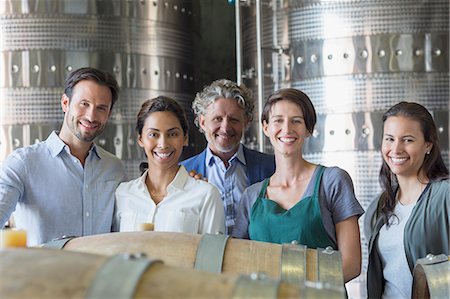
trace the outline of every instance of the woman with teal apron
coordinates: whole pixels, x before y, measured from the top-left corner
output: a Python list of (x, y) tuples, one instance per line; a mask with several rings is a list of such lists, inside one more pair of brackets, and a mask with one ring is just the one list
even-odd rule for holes
[(322, 220), (319, 203), (319, 191), (320, 181), (325, 167), (318, 165), (319, 169), (316, 174), (313, 194), (303, 198), (289, 210), (285, 210), (276, 203), (266, 197), (266, 190), (270, 179), (265, 179), (259, 195), (252, 207), (250, 217), (249, 233), (250, 239), (254, 240), (281, 244), (295, 241), (310, 248), (324, 248), (330, 246), (337, 250), (335, 242), (330, 239), (324, 227)]
[(348, 173), (337, 167), (326, 167), (308, 162), (303, 158), (302, 151), (305, 140), (313, 134), (316, 121), (315, 109), (307, 95), (296, 89), (289, 88), (280, 90), (269, 97), (264, 106), (261, 119), (264, 133), (270, 139), (275, 155), (276, 171), (270, 178), (250, 186), (245, 190), (241, 198), (234, 227), (232, 233), (233, 237), (276, 243), (289, 243), (295, 241), (310, 248), (325, 248), (329, 246), (341, 252), (344, 281), (347, 282), (360, 274), (362, 259), (358, 219), (364, 212), (354, 194), (353, 184)]

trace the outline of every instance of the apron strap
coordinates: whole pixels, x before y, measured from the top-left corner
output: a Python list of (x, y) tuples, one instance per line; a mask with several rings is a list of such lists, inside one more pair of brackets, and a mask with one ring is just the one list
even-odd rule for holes
[(225, 249), (229, 236), (221, 234), (204, 234), (201, 239), (197, 248), (196, 257), (194, 265), (195, 270), (217, 273), (222, 273), (222, 268), (223, 260)]
[(319, 164), (317, 167), (319, 167), (318, 174), (317, 172), (316, 179), (314, 188), (314, 192), (313, 195), (318, 197), (319, 195), (319, 190), (322, 176), (325, 169), (326, 168)]
[(265, 178), (263, 182), (263, 186), (261, 188), (260, 192), (258, 196), (260, 198), (266, 198), (266, 190), (269, 183), (269, 179), (271, 178)]

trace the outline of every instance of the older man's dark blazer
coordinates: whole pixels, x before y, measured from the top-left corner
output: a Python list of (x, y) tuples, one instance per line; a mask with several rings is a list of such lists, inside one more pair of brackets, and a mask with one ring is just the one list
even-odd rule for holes
[[(250, 185), (263, 180), (273, 174), (275, 170), (275, 160), (273, 155), (266, 154), (253, 150), (246, 148), (248, 147), (243, 146), (243, 150), (246, 163), (246, 170)], [(189, 171), (194, 170), (199, 173), (203, 176), (206, 176), (206, 149), (198, 154), (179, 163), (182, 165)]]

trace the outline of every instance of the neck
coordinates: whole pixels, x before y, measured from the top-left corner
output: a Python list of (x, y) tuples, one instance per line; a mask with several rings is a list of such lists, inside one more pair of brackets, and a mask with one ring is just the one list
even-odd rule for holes
[(275, 156), (276, 164), (276, 170), (274, 174), (271, 178), (271, 183), (292, 184), (297, 182), (306, 180), (306, 179), (310, 178), (315, 169), (316, 165), (309, 162), (298, 156), (293, 157), (293, 156), (288, 157), (284, 156), (277, 155)]
[(239, 144), (235, 149), (229, 152), (225, 152), (213, 151), (210, 147), (211, 152), (216, 156), (219, 157), (224, 164), (227, 169), (229, 165), (229, 160), (233, 157), (239, 148)]
[(399, 185), (399, 190), (397, 196), (398, 201), (404, 205), (415, 203), (419, 198), (429, 181), (428, 179), (424, 179), (420, 180), (416, 177), (410, 178), (397, 177)]
[(172, 182), (176, 175), (180, 166), (176, 165), (168, 169), (162, 169), (157, 167), (153, 167), (149, 163), (149, 170), (146, 177), (146, 185), (149, 192), (153, 200), (157, 203), (161, 201), (167, 194), (167, 189), (168, 185)]
[(88, 156), (89, 151), (91, 148), (93, 144), (93, 142), (83, 142), (79, 141), (76, 137), (70, 134), (64, 133), (66, 132), (62, 129), (60, 133), (59, 134), (59, 138), (69, 147), (71, 154), (75, 157), (80, 161), (82, 165), (84, 165), (86, 157)]

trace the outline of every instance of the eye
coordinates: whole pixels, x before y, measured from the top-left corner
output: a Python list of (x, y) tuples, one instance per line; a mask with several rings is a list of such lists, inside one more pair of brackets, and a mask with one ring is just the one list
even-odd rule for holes
[(385, 137), (384, 139), (385, 141), (389, 141), (392, 142), (393, 140), (393, 138), (391, 137)]
[(179, 135), (179, 133), (175, 131), (176, 132), (172, 132), (168, 134), (170, 138), (171, 137), (178, 137)]
[(149, 132), (147, 136), (151, 138), (154, 138), (158, 136), (158, 134), (154, 132), (150, 132), (150, 134)]
[(216, 117), (212, 119), (214, 120), (212, 121), (217, 122), (221, 122), (222, 121), (222, 117)]
[(106, 112), (108, 111), (108, 108), (103, 106), (101, 106), (97, 108), (99, 111)]

